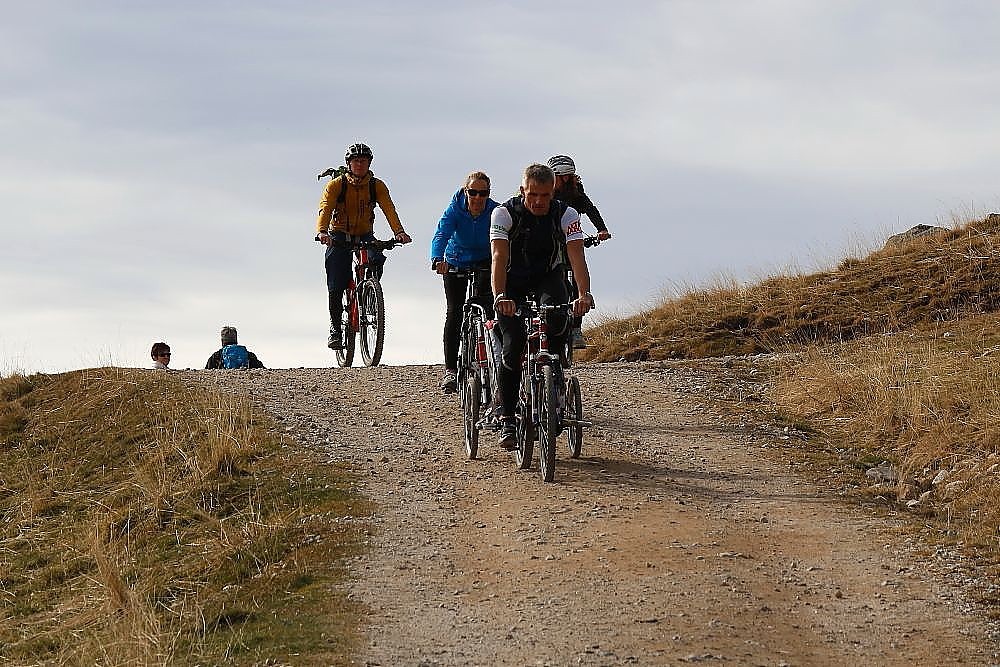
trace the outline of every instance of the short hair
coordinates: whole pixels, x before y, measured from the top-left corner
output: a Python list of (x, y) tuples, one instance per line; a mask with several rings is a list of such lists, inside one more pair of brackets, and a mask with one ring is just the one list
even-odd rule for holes
[(229, 326), (224, 326), (221, 330), (221, 341), (223, 345), (230, 344), (237, 344), (237, 331), (235, 327)]
[(478, 180), (486, 180), (488, 188), (490, 185), (490, 179), (486, 173), (482, 171), (472, 171), (466, 178), (462, 189), (467, 188), (473, 183)]
[(550, 167), (543, 164), (535, 163), (528, 166), (524, 171), (522, 180), (522, 184), (525, 185), (530, 181), (543, 185), (554, 183), (555, 179), (554, 173)]
[(171, 351), (169, 345), (164, 342), (157, 342), (152, 345), (151, 352), (151, 357), (155, 359), (161, 354), (166, 353)]

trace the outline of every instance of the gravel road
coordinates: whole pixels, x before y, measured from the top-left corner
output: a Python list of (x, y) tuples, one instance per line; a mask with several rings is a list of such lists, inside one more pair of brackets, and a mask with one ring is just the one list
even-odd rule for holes
[(848, 500), (817, 485), (787, 448), (796, 435), (751, 420), (731, 402), (744, 391), (727, 382), (725, 364), (709, 361), (699, 365), (662, 363), (589, 365), (574, 369), (583, 387), (585, 414), (595, 425), (586, 431), (581, 459), (570, 460), (564, 437), (560, 438), (555, 483), (543, 484), (537, 469), (516, 471), (510, 454), (497, 449), (492, 433), (484, 433), (478, 461), (466, 460), (457, 399), (436, 389), (442, 366), (199, 372), (193, 375), (213, 385), (249, 392), (303, 446), (320, 450), (355, 469), (358, 489), (378, 503), (371, 550), (351, 563), (351, 595), (368, 606), (367, 645), (357, 659), (359, 665), (858, 665), (986, 665), (999, 663), (996, 631), (974, 599), (986, 590), (953, 553), (920, 544), (904, 516)]

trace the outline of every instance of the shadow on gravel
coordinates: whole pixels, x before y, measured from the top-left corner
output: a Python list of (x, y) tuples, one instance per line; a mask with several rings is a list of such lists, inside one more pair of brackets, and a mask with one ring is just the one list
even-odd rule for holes
[(661, 421), (647, 421), (638, 417), (628, 418), (609, 417), (602, 415), (585, 415), (585, 418), (590, 420), (594, 428), (603, 429), (620, 435), (624, 437), (640, 433), (654, 433), (672, 435), (688, 434), (692, 431), (702, 432), (710, 434), (729, 434), (733, 433), (733, 427), (721, 421), (717, 421), (713, 423), (696, 422), (685, 420), (663, 422)]
[(731, 502), (750, 500), (794, 500), (802, 502), (827, 502), (830, 498), (818, 491), (790, 491), (775, 486), (773, 473), (761, 471), (742, 473), (707, 471), (656, 466), (628, 461), (612, 460), (596, 456), (577, 459), (559, 459), (556, 465), (556, 480), (569, 486), (588, 488), (612, 487), (658, 495), (667, 494), (718, 501)]

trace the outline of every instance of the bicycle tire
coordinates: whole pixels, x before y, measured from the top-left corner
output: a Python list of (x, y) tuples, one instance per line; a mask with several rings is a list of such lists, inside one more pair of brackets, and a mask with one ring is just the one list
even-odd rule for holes
[[(464, 387), (467, 382), (469, 377), (475, 374), (475, 367), (473, 363), (474, 347), (474, 343), (472, 339), (472, 334), (473, 328), (471, 324), (469, 313), (467, 311), (463, 314), (463, 318), (460, 328), (461, 334), (459, 340), (459, 348), (457, 358), (457, 382), (460, 387)], [(459, 391), (459, 400), (460, 406), (464, 408), (465, 392)]]
[(480, 416), (480, 412), (482, 389), (479, 378), (474, 375), (469, 375), (462, 387), (462, 394), (464, 429), (464, 439), (466, 450), (469, 460), (476, 459), (478, 452), (478, 423)]
[(344, 289), (343, 298), (343, 307), (341, 319), (342, 344), (340, 348), (335, 350), (335, 354), (339, 367), (350, 367), (353, 363), (355, 348), (355, 334), (354, 327), (351, 320), (351, 308), (352, 288)]
[(559, 418), (557, 410), (558, 399), (553, 370), (550, 364), (542, 367), (542, 392), (540, 398), (539, 441), (540, 449), (539, 454), (541, 475), (544, 482), (550, 482), (554, 480), (555, 462), (556, 456), (555, 452), (559, 426)]
[(575, 459), (580, 457), (582, 449), (583, 435), (583, 427), (579, 422), (583, 420), (581, 391), (578, 378), (573, 376), (568, 380), (565, 414), (571, 422), (567, 427), (570, 457)]
[(362, 360), (366, 366), (373, 367), (379, 364), (383, 352), (385, 332), (385, 312), (384, 295), (379, 280), (368, 279), (363, 282), (359, 291), (358, 303), (359, 315), (359, 335)]
[(530, 468), (533, 454), (534, 442), (536, 435), (532, 419), (529, 378), (527, 369), (522, 369), (522, 375), (521, 392), (519, 405), (520, 413), (517, 420), (516, 438), (515, 461), (519, 469), (526, 469)]

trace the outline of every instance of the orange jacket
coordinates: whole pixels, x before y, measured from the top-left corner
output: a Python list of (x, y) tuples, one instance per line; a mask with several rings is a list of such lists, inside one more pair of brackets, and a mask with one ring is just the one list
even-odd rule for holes
[[(348, 174), (333, 179), (327, 184), (320, 202), (317, 226), (317, 232), (338, 231), (358, 236), (372, 233), (375, 218), (374, 203), (370, 202), (370, 194), (369, 179), (375, 179), (376, 204), (381, 208), (392, 231), (397, 234), (404, 231), (386, 185), (370, 171), (364, 177), (358, 178)], [(343, 187), (347, 189), (342, 203), (337, 203)]]

